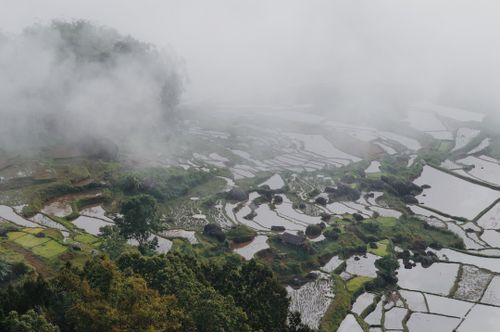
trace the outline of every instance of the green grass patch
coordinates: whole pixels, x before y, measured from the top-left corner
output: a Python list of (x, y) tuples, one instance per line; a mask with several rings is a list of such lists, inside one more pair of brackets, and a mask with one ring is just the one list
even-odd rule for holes
[(21, 237), (26, 235), (26, 233), (24, 232), (18, 231), (15, 231), (7, 233), (7, 238), (12, 241), (13, 241)]
[(224, 189), (226, 185), (226, 180), (216, 177), (214, 177), (209, 179), (209, 180), (190, 189), (186, 196), (192, 196), (199, 197), (203, 199), (216, 193)]
[(30, 234), (24, 234), (26, 235), (17, 238), (13, 241), (20, 245), (26, 248), (32, 248), (36, 246), (40, 245), (48, 241), (50, 241), (50, 239), (45, 237), (43, 238), (39, 238)]
[(239, 225), (232, 228), (228, 231), (227, 230), (226, 235), (228, 239), (233, 241), (236, 243), (242, 243), (250, 241), (254, 238), (257, 234), (254, 230), (244, 225)]
[(440, 153), (444, 153), (447, 152), (453, 147), (451, 142), (447, 141), (441, 141), (439, 145), (438, 150)]
[[(143, 193), (149, 194), (155, 197), (160, 203), (174, 200), (186, 195), (190, 192), (196, 191), (196, 188), (206, 183), (210, 180), (214, 180), (212, 185), (206, 185), (211, 190), (224, 185), (222, 178), (214, 181), (215, 175), (198, 170), (175, 168), (152, 167), (139, 170), (132, 172), (115, 175), (113, 182), (115, 191), (120, 191), (125, 194), (132, 195)], [(154, 186), (146, 185), (153, 182)]]
[(47, 236), (55, 240), (57, 240), (59, 241), (64, 239), (64, 237), (60, 231), (56, 229), (46, 228), (48, 229), (44, 229), (43, 232)]
[(415, 241), (424, 241), (428, 244), (434, 243), (446, 247), (460, 249), (464, 248), (463, 240), (453, 233), (447, 230), (437, 228), (430, 226), (426, 226), (426, 224), (416, 218), (407, 216), (409, 217), (401, 217), (395, 226), (388, 228), (383, 231), (382, 238), (390, 238), (394, 244), (396, 244), (404, 249), (408, 248), (409, 245)]
[(432, 244), (459, 249), (465, 248), (463, 242), (458, 236), (447, 230), (429, 226), (417, 218), (412, 216), (404, 215), (395, 221), (393, 218), (388, 219), (384, 218), (382, 224), (378, 220), (367, 220), (357, 226), (357, 235), (366, 238), (367, 242), (373, 242), (385, 239), (389, 239), (393, 243), (405, 249), (411, 244), (417, 241), (425, 241), (428, 245)]
[(69, 161), (63, 165), (63, 161), (57, 165), (54, 165), (59, 178), (64, 178), (72, 182), (76, 182), (81, 181), (90, 177), (91, 176), (85, 164), (83, 163), (74, 163), (73, 161)]
[(278, 277), (284, 280), (293, 275), (303, 274), (314, 269), (319, 268), (319, 262), (316, 256), (305, 248), (297, 247), (292, 245), (284, 244), (276, 237), (271, 237), (268, 242), (273, 252), (272, 260), (266, 261), (275, 272), (277, 273)]
[(320, 325), (320, 331), (337, 331), (341, 323), (345, 317), (348, 313), (351, 307), (351, 293), (349, 292), (340, 276), (334, 274), (332, 275), (334, 283), (335, 291), (335, 296), (332, 302), (321, 320)]
[(63, 253), (68, 249), (64, 246), (53, 240), (49, 240), (49, 241), (42, 243), (42, 244), (32, 248), (32, 252), (37, 255), (46, 258), (52, 258), (59, 255)]
[[(210, 257), (214, 257), (224, 255), (229, 255), (227, 249), (220, 245), (217, 241), (201, 234), (197, 237), (200, 243), (192, 245), (187, 241), (179, 239), (172, 239), (173, 245), (169, 252), (176, 252), (185, 254), (190, 255), (195, 255), (204, 259)], [(127, 250), (137, 251), (137, 248), (132, 246), (127, 246), (126, 249)], [(234, 254), (236, 256), (240, 255)], [(242, 257), (238, 257), (239, 259)]]
[(389, 240), (381, 240), (376, 243), (377, 247), (378, 248), (371, 248), (368, 244), (368, 252), (382, 257), (388, 254)]
[[(319, 254), (325, 254), (327, 253), (333, 255), (340, 253), (344, 251), (349, 248), (353, 248), (357, 247), (364, 246), (364, 242), (357, 237), (356, 235), (351, 232), (343, 232), (339, 234), (339, 239), (335, 240), (328, 240), (317, 242), (318, 243), (313, 243), (313, 247), (317, 250)], [(343, 230), (343, 225), (341, 225), (340, 229)], [(350, 224), (349, 222), (345, 224)]]
[(367, 173), (366, 176), (367, 178), (372, 179), (379, 179), (383, 173), (381, 172), (378, 172), (374, 173)]
[(359, 252), (360, 248), (365, 248), (366, 244), (351, 232), (342, 232), (337, 240), (326, 239), (323, 241), (310, 243), (311, 248), (307, 249), (287, 244), (283, 244), (277, 236), (271, 236), (268, 243), (272, 249), (263, 255), (257, 255), (257, 259), (271, 268), (282, 282), (287, 282), (292, 277), (296, 275), (304, 275), (312, 270), (317, 269), (321, 266), (320, 261), (320, 257), (339, 255), (343, 257), (348, 256), (355, 252)]
[(365, 284), (373, 279), (374, 278), (363, 276), (358, 276), (351, 279), (347, 282), (347, 290), (351, 293), (355, 293), (362, 288)]
[(45, 229), (41, 228), (25, 228), (24, 227), (23, 232), (28, 233), (34, 235), (39, 233), (43, 231)]
[(386, 227), (391, 227), (396, 225), (398, 221), (399, 220), (393, 217), (385, 217), (379, 216), (376, 220), (379, 225)]
[(79, 234), (74, 237), (74, 239), (75, 241), (87, 244), (92, 244), (98, 241), (99, 239), (96, 237), (90, 234)]
[(9, 263), (22, 262), (24, 261), (24, 256), (21, 254), (9, 249), (3, 244), (1, 245), (0, 246), (0, 259), (1, 259)]

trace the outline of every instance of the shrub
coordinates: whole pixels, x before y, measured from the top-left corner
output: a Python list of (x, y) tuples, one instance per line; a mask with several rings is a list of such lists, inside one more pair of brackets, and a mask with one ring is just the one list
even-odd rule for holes
[(327, 230), (324, 232), (324, 236), (329, 239), (334, 240), (338, 240), (339, 236), (339, 234), (337, 230), (335, 229), (329, 229), (331, 230)]
[(328, 202), (326, 198), (321, 196), (315, 199), (315, 203), (316, 203), (320, 205), (325, 206)]
[(353, 217), (356, 221), (360, 221), (364, 220), (364, 218), (361, 214), (357, 213), (355, 213), (354, 212)]
[(207, 236), (212, 237), (219, 241), (219, 242), (223, 242), (224, 241), (226, 236), (225, 235), (220, 226), (216, 224), (207, 224), (204, 228), (203, 234)]
[(254, 238), (257, 234), (255, 231), (244, 225), (239, 225), (232, 228), (228, 231), (226, 233), (226, 237), (230, 240), (234, 241), (236, 243), (243, 243), (248, 242), (254, 239)]
[(321, 235), (322, 230), (320, 225), (316, 224), (312, 224), (314, 225), (308, 225), (306, 229), (305, 234), (309, 237), (317, 237), (317, 236)]

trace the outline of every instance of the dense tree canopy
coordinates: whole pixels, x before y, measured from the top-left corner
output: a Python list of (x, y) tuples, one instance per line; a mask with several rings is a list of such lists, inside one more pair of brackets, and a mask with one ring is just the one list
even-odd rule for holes
[(295, 314), (290, 317), (290, 326), (287, 322), (289, 300), (285, 290), (278, 282), (268, 268), (253, 261), (243, 262), (240, 258), (231, 255), (208, 259), (200, 259), (195, 256), (176, 253), (165, 255), (143, 256), (139, 253), (123, 254), (116, 263), (105, 257), (95, 257), (80, 269), (67, 265), (52, 279), (27, 279), (0, 292), (0, 322), (3, 331), (30, 331), (53, 332), (59, 328), (64, 331), (260, 331), (305, 332), (309, 331)]
[(1, 326), (3, 331), (14, 332), (58, 332), (60, 331), (58, 327), (48, 322), (44, 315), (36, 312), (30, 308), (24, 315), (20, 315), (15, 311), (11, 311), (3, 322)]
[[(107, 259), (96, 258), (85, 265), (84, 270), (66, 267), (53, 279), (46, 281), (42, 279), (28, 280), (15, 288), (12, 287), (5, 291), (1, 309), (3, 313), (14, 311), (23, 312), (32, 308), (41, 308), (46, 311), (46, 316), (64, 331), (189, 331), (192, 324), (178, 304), (174, 295), (162, 295), (147, 286), (146, 281), (139, 276), (125, 273), (117, 268), (113, 262)], [(19, 319), (17, 314), (9, 313), (3, 320), (4, 326), (12, 326)]]

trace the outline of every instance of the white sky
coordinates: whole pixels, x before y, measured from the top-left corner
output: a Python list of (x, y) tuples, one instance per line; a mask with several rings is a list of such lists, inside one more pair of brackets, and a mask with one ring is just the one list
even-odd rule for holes
[(396, 95), (417, 94), (416, 98), (432, 98), (451, 86), (481, 99), (489, 98), (496, 105), (500, 97), (493, 96), (500, 87), (500, 1), (380, 0), (279, 0), (136, 0), (0, 0), (0, 29), (9, 33), (15, 33), (36, 22), (45, 22), (54, 18), (64, 19), (79, 18), (114, 27), (122, 33), (129, 34), (141, 40), (152, 42), (163, 48), (172, 48), (176, 54), (184, 58), (191, 82), (187, 88), (188, 98), (217, 100), (250, 99), (254, 95), (277, 93), (298, 87), (326, 83), (341, 89), (350, 98), (376, 95), (375, 100), (394, 91)]

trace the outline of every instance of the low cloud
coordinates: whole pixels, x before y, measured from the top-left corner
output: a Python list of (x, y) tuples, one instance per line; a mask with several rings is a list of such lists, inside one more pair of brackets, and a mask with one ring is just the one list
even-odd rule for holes
[(67, 22), (55, 21), (46, 25), (35, 25), (26, 29), (20, 35), (0, 38), (0, 126), (0, 146), (11, 149), (52, 144), (89, 137), (104, 137), (123, 144), (132, 142), (136, 145), (156, 133), (166, 133), (182, 90), (182, 79), (177, 60), (150, 45), (120, 34), (113, 29), (97, 26), (83, 21)]

